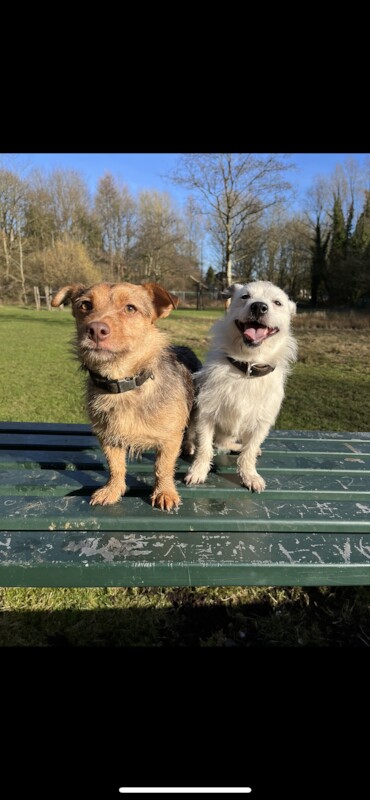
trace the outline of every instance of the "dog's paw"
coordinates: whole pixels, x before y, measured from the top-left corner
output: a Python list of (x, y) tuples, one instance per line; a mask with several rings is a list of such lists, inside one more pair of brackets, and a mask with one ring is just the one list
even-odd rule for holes
[(91, 497), (90, 502), (91, 505), (108, 505), (113, 504), (119, 501), (124, 491), (111, 486), (110, 487), (109, 483), (94, 492)]
[(257, 473), (247, 474), (240, 471), (240, 477), (243, 485), (247, 487), (251, 491), (259, 493), (263, 491), (266, 487), (265, 480)]
[(193, 485), (204, 483), (206, 479), (209, 469), (208, 465), (204, 466), (204, 465), (194, 463), (189, 470), (184, 479), (184, 481), (188, 486)]
[(256, 455), (256, 457), (260, 457), (262, 455), (262, 451), (261, 448), (258, 448)]
[(166, 491), (155, 491), (152, 496), (152, 505), (157, 507), (163, 511), (170, 511), (179, 506), (181, 502), (181, 498), (175, 490), (173, 491), (170, 490)]

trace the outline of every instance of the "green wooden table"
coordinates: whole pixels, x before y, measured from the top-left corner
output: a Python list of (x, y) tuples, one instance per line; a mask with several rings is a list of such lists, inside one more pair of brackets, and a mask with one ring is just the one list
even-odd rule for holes
[(313, 585), (370, 584), (370, 433), (339, 433), (300, 431), (273, 431), (264, 444), (258, 468), (267, 481), (267, 490), (258, 496), (241, 487), (235, 469), (236, 455), (220, 455), (215, 458), (215, 471), (210, 473), (204, 486), (186, 487), (182, 481), (189, 461), (179, 458), (175, 479), (183, 501), (177, 512), (165, 513), (151, 507), (150, 496), (153, 480), (154, 453), (146, 453), (140, 461), (128, 462), (128, 494), (117, 504), (110, 507), (89, 506), (90, 493), (106, 479), (106, 464), (99, 446), (88, 425), (69, 425), (0, 422), (0, 586), (18, 586)]

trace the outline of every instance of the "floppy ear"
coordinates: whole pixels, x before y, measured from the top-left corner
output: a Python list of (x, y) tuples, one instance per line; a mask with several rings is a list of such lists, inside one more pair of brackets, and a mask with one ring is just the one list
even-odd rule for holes
[(244, 284), (234, 283), (236, 284), (232, 284), (226, 288), (221, 292), (221, 297), (225, 299), (232, 298), (236, 290), (240, 289), (243, 285)]
[(291, 316), (294, 316), (296, 313), (296, 304), (294, 301), (290, 301), (289, 299), (289, 307)]
[(53, 307), (57, 307), (66, 302), (70, 300), (72, 301), (78, 296), (86, 291), (86, 287), (80, 283), (78, 284), (68, 285), (60, 289), (50, 302)]
[(167, 317), (174, 308), (177, 308), (179, 301), (177, 297), (171, 294), (159, 285), (155, 283), (147, 283), (142, 285), (148, 293), (152, 302), (154, 309), (154, 315), (153, 319), (157, 319), (163, 317)]

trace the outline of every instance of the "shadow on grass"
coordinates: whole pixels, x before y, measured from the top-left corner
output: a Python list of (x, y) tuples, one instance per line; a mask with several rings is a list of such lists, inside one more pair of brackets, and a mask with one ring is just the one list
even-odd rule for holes
[[(162, 590), (148, 588), (137, 590), (123, 589), (103, 590), (101, 605), (112, 606), (83, 610), (74, 608), (46, 611), (24, 611), (8, 610), (0, 612), (0, 646), (73, 647), (89, 646), (102, 647), (295, 647), (370, 647), (370, 626), (368, 614), (370, 595), (370, 587), (333, 587), (322, 590), (318, 588), (296, 589), (284, 589), (284, 599), (275, 605), (270, 602), (268, 589), (260, 600), (236, 603), (227, 600), (212, 602), (208, 589), (179, 588)], [(172, 606), (155, 607), (154, 602), (159, 599), (169, 601)], [(120, 602), (131, 603), (129, 607), (112, 608)], [(138, 600), (149, 605), (135, 607)]]

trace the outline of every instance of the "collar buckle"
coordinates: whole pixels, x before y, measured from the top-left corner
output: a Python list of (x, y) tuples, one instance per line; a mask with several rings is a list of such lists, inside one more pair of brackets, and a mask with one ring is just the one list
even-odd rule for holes
[(121, 394), (140, 387), (146, 380), (150, 379), (154, 380), (154, 374), (145, 370), (141, 373), (132, 377), (128, 378), (127, 377), (120, 380), (103, 378), (99, 375), (88, 369), (92, 382), (103, 391), (110, 394)]
[(229, 356), (225, 356), (231, 364), (245, 374), (246, 377), (253, 378), (258, 377), (262, 377), (270, 373), (275, 370), (275, 366), (267, 364), (262, 364), (246, 362), (240, 362), (236, 360)]

